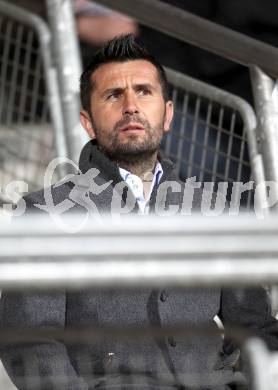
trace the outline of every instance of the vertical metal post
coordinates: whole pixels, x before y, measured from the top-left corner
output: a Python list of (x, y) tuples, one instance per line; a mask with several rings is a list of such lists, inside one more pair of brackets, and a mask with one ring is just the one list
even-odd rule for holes
[(72, 4), (71, 0), (46, 0), (49, 22), (52, 33), (52, 43), (58, 71), (58, 78), (60, 90), (64, 122), (69, 152), (69, 156), (73, 161), (78, 162), (80, 151), (87, 139), (85, 132), (81, 127), (79, 120), (80, 101), (79, 98), (79, 79), (81, 72), (81, 66), (80, 53), (76, 33)]
[[(51, 47), (51, 34), (47, 24), (38, 16), (22, 8), (9, 3), (5, 1), (0, 0), (0, 12), (8, 17), (12, 21), (18, 23), (18, 25), (22, 24), (30, 27), (29, 34), (31, 35), (34, 33), (37, 37), (39, 41), (40, 50), (44, 71), (43, 78), (44, 78), (47, 91), (47, 97), (49, 108), (51, 121), (53, 126), (56, 149), (57, 154), (62, 157), (68, 157), (67, 141), (65, 135), (64, 123), (60, 98), (58, 82), (57, 70), (53, 63), (53, 59)], [(69, 172), (66, 166), (60, 164), (57, 168), (59, 178), (63, 177)], [(7, 50), (9, 50), (10, 39), (9, 35), (3, 39), (7, 44)], [(4, 63), (3, 70), (8, 66), (5, 62), (5, 57), (2, 58), (2, 63)], [(29, 56), (31, 56), (31, 45), (27, 47), (29, 51)], [(28, 73), (24, 69), (24, 77), (28, 77)], [(24, 83), (19, 87), (23, 89)]]
[[(277, 121), (278, 117), (278, 113), (275, 107), (274, 102), (272, 97), (274, 85), (273, 80), (268, 76), (257, 66), (250, 66), (250, 72), (253, 90), (254, 100), (256, 109), (259, 133), (258, 135), (260, 140), (265, 169), (265, 174), (266, 180), (278, 183), (278, 125)], [(278, 184), (273, 189), (275, 192), (275, 196), (278, 200)], [(278, 206), (274, 208), (278, 211)]]
[[(257, 116), (258, 128), (260, 132), (258, 135), (261, 145), (261, 150), (264, 162), (265, 169), (264, 169), (266, 180), (278, 182), (278, 122), (277, 124), (278, 114), (274, 103), (273, 96), (274, 83), (272, 79), (268, 76), (257, 66), (250, 67), (250, 71), (253, 93)], [(277, 286), (270, 286), (272, 312), (277, 314), (278, 303)], [(275, 198), (278, 199), (278, 185), (273, 187), (275, 194)], [(275, 206), (275, 211), (278, 211), (277, 202)]]

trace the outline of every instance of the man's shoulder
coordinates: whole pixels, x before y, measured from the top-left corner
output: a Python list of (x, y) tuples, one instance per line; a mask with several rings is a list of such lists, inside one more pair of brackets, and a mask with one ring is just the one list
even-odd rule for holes
[(50, 203), (56, 205), (60, 203), (68, 197), (73, 185), (69, 183), (65, 183), (61, 184), (57, 183), (52, 185), (51, 187), (43, 188), (37, 191), (30, 193), (23, 197), (26, 204), (26, 209), (39, 210), (40, 208), (36, 206), (42, 206), (46, 205)]

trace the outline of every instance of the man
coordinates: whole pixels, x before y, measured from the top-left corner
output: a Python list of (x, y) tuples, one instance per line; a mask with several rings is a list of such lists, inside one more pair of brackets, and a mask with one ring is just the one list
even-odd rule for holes
[[(179, 183), (173, 171), (173, 165), (157, 153), (163, 134), (169, 131), (173, 113), (173, 104), (168, 99), (167, 82), (163, 69), (130, 35), (112, 40), (95, 55), (81, 77), (81, 98), (82, 102), (81, 121), (88, 133), (93, 138), (85, 147), (80, 157), (81, 183), (75, 178), (51, 189), (55, 206), (67, 199), (75, 199), (74, 210), (94, 204), (99, 212), (111, 211), (117, 204), (121, 210), (144, 214), (155, 212), (160, 190), (167, 181)], [(224, 345), (221, 336), (199, 336), (194, 338), (166, 337), (127, 341), (104, 338), (84, 346), (66, 345), (57, 340), (49, 340), (33, 345), (10, 345), (2, 349), (1, 357), (9, 374), (20, 390), (39, 389), (55, 390), (122, 389), (229, 389), (227, 384), (233, 382), (233, 366), (238, 358), (238, 351), (229, 344)], [(2, 299), (3, 327), (56, 328), (92, 326), (129, 328), (149, 326), (162, 327), (183, 325), (217, 327), (213, 319), (217, 314), (226, 325), (245, 326), (264, 339), (270, 348), (278, 349), (278, 329), (276, 320), (271, 317), (267, 297), (263, 289), (221, 289), (212, 290), (198, 289), (174, 289), (123, 291), (83, 291), (76, 293), (39, 293), (33, 292), (21, 294), (4, 293)], [(173, 205), (179, 206), (182, 202), (182, 196), (180, 192), (168, 191), (164, 198), (166, 209)], [(34, 208), (34, 204), (45, 204), (44, 191), (26, 196), (28, 208)], [(95, 179), (93, 188), (88, 184), (92, 171)], [(199, 195), (192, 200), (196, 208), (199, 204)], [(73, 189), (75, 196), (71, 196)]]
[[(163, 69), (151, 58), (152, 62), (146, 60), (138, 48), (133, 43), (134, 51), (132, 60), (128, 61), (128, 53), (119, 53), (117, 61), (110, 62), (115, 55), (115, 46), (119, 41), (112, 42), (91, 63), (81, 77), (81, 97), (83, 109), (81, 113), (81, 122), (91, 138), (96, 139), (100, 150), (110, 161), (114, 161), (120, 169), (115, 172), (120, 180), (124, 179), (132, 188), (141, 210), (144, 211), (154, 184), (159, 181), (163, 169), (157, 159), (158, 149), (164, 133), (169, 131), (173, 113), (173, 103), (167, 99), (167, 82)], [(122, 43), (124, 51), (131, 43), (130, 38)], [(107, 179), (111, 179), (111, 172), (108, 172)], [(150, 184), (150, 176), (154, 176)], [(154, 175), (150, 175), (153, 171)]]

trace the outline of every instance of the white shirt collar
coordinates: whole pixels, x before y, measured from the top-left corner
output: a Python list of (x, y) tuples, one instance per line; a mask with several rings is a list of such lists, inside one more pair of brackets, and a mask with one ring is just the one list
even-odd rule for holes
[(147, 214), (149, 210), (149, 203), (150, 199), (154, 186), (159, 184), (160, 181), (163, 174), (163, 170), (161, 165), (159, 161), (158, 161), (155, 167), (152, 179), (149, 195), (147, 199), (144, 198), (144, 191), (143, 182), (141, 178), (124, 169), (119, 167), (119, 171), (121, 176), (127, 183), (131, 189), (135, 197), (139, 207), (141, 214)]

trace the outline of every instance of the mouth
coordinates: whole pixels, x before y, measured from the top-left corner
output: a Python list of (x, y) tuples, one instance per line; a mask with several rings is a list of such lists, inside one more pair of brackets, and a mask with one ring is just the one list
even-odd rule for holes
[(143, 126), (142, 125), (138, 123), (137, 123), (134, 122), (130, 123), (126, 125), (120, 129), (120, 132), (140, 132), (145, 130)]

